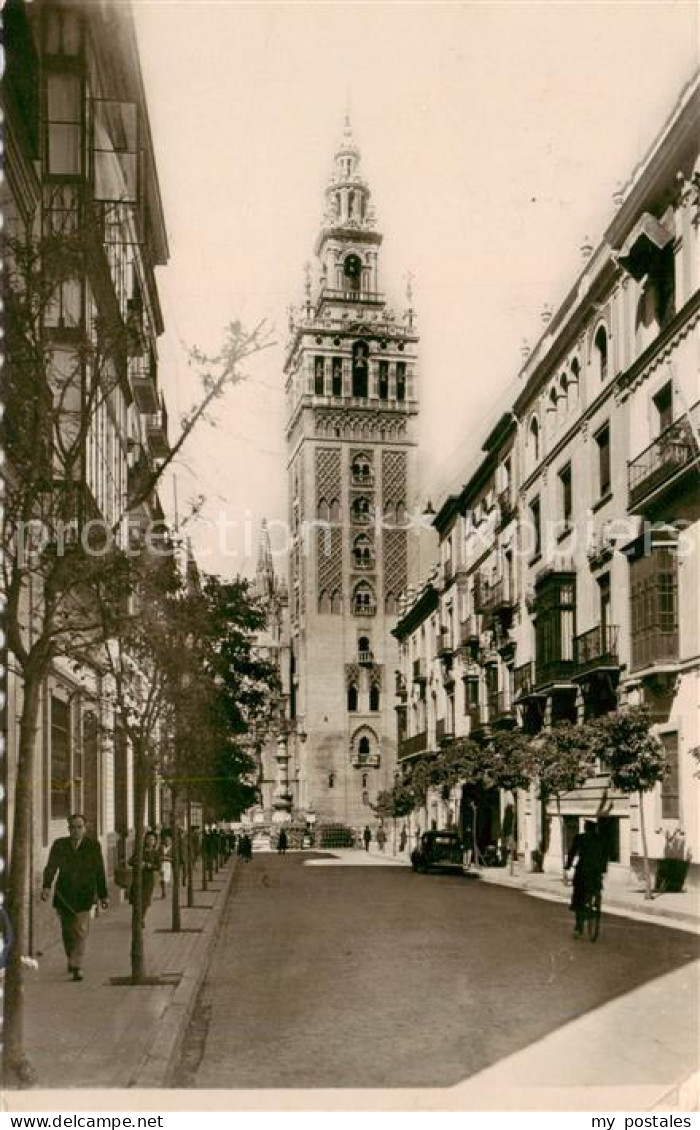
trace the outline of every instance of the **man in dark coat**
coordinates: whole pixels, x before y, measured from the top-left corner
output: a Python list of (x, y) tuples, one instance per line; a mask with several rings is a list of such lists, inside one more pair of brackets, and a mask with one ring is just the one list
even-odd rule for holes
[(576, 860), (573, 882), (573, 890), (570, 908), (575, 914), (575, 926), (574, 933), (577, 938), (582, 935), (584, 925), (586, 902), (593, 895), (599, 895), (602, 889), (603, 875), (607, 868), (606, 852), (595, 821), (587, 820), (584, 825), (585, 831), (575, 836), (566, 860), (565, 869), (570, 869)]
[(370, 843), (372, 838), (372, 834), (370, 828), (366, 825), (363, 832), (363, 838), (365, 849), (368, 853)]
[(43, 875), (41, 899), (47, 901), (54, 878), (58, 872), (53, 903), (61, 922), (63, 944), (68, 961), (68, 971), (76, 982), (83, 979), (82, 969), (92, 907), (99, 898), (103, 910), (109, 906), (104, 864), (100, 844), (86, 836), (86, 818), (81, 814), (73, 814), (68, 819), (69, 836), (56, 839), (52, 845)]

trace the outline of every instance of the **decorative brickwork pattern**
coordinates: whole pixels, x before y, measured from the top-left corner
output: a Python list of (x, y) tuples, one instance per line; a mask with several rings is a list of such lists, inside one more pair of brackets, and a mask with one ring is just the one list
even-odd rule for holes
[(324, 592), (330, 597), (335, 592), (342, 593), (342, 530), (336, 526), (316, 531), (317, 557), (317, 591), (319, 595)]
[(346, 686), (348, 687), (352, 685), (359, 687), (361, 679), (361, 669), (359, 664), (345, 664), (346, 678)]
[(408, 573), (407, 531), (400, 529), (385, 529), (383, 536), (384, 595), (391, 593), (396, 597), (406, 590)]
[(341, 453), (339, 449), (329, 448), (318, 448), (316, 452), (316, 506), (322, 499), (330, 506), (331, 500), (341, 500)]
[(406, 505), (407, 497), (407, 453), (403, 451), (383, 451), (382, 456), (382, 498), (384, 510), (388, 505), (395, 506), (400, 503)]
[(375, 687), (381, 690), (383, 683), (383, 665), (374, 665), (369, 671), (370, 685)]

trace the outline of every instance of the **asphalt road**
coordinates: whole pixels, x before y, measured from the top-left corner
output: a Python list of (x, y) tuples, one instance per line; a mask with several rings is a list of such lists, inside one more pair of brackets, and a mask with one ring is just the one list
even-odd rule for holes
[[(617, 1008), (628, 1031), (610, 1032), (611, 1045), (594, 1073), (614, 1076), (617, 1047), (630, 1082), (682, 1067), (683, 1047), (697, 1035), (697, 1000), (693, 989), (700, 939), (690, 934), (604, 914), (600, 941), (573, 940), (571, 914), (565, 906), (454, 874), (415, 875), (407, 868), (392, 866), (307, 866), (311, 852), (283, 857), (261, 853), (248, 865), (239, 864), (215, 953), (185, 1042), (176, 1086), (205, 1088), (440, 1087), (454, 1085), (541, 1041), (545, 1048), (552, 1033), (585, 1031), (584, 1017)], [(587, 1055), (570, 1038), (562, 1052), (562, 1078), (571, 1076), (571, 1061)], [(558, 1067), (548, 1058), (544, 1068), (556, 1074)]]

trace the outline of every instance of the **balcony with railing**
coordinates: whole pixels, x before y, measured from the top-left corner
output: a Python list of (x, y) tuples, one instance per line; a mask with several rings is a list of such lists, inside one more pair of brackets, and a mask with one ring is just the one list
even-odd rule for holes
[(614, 625), (606, 625), (598, 624), (593, 628), (575, 637), (574, 648), (575, 675), (580, 676), (598, 670), (615, 670), (619, 668), (618, 647), (619, 628)]
[(514, 669), (513, 695), (515, 700), (524, 698), (532, 694), (535, 686), (534, 671), (534, 665), (532, 661), (528, 661)]
[(424, 730), (402, 740), (399, 745), (399, 757), (403, 758), (416, 755), (427, 751), (427, 732)]
[(511, 614), (514, 606), (514, 599), (511, 591), (512, 587), (508, 579), (504, 577), (490, 585), (480, 584), (478, 592), (478, 603), (475, 607), (477, 612), (484, 616), (485, 622), (490, 622), (495, 618), (506, 617)]
[(159, 404), (155, 363), (149, 353), (139, 356), (130, 358), (128, 369), (130, 385), (133, 397), (139, 412), (145, 415), (153, 415), (158, 412)]
[(484, 710), (481, 704), (472, 704), (468, 709), (467, 714), (470, 724), (470, 735), (480, 731), (484, 728)]
[(544, 660), (537, 660), (535, 682), (536, 687), (542, 687), (554, 684), (569, 684), (576, 670), (576, 665), (574, 659), (551, 658)]
[[(687, 415), (677, 420), (663, 431), (646, 449), (628, 463), (629, 510), (639, 510), (653, 500), (657, 500), (670, 486), (676, 487), (681, 479), (698, 467), (699, 451), (691, 423)], [(700, 401), (689, 412), (695, 426), (700, 422)]]
[(427, 681), (427, 663), (425, 658), (421, 657), (413, 660), (413, 683), (423, 683)]
[(449, 628), (442, 627), (438, 632), (436, 642), (438, 657), (442, 659), (450, 658), (453, 654), (454, 650), (452, 642), (452, 634)]
[(441, 718), (436, 721), (436, 741), (438, 745), (446, 745), (454, 740), (454, 724), (447, 719)]
[(355, 290), (337, 289), (326, 286), (323, 286), (319, 294), (317, 305), (326, 300), (341, 300), (356, 303), (364, 303), (381, 304), (384, 300), (383, 293), (366, 290)]
[(460, 650), (473, 651), (478, 648), (480, 640), (480, 634), (476, 617), (470, 616), (465, 620), (460, 622), (458, 637), (458, 646)]
[(360, 666), (369, 667), (373, 667), (374, 661), (373, 652), (370, 650), (360, 650), (358, 653), (358, 662)]
[(631, 633), (631, 671), (638, 671), (654, 665), (675, 664), (679, 657), (679, 635), (677, 623), (667, 623), (660, 622), (652, 624), (639, 626)]
[(166, 459), (170, 450), (168, 435), (168, 417), (164, 399), (161, 395), (159, 410), (147, 418), (146, 430), (149, 447), (154, 459)]
[(515, 720), (515, 715), (514, 708), (509, 700), (509, 697), (505, 691), (491, 691), (488, 696), (488, 713), (489, 723), (493, 725), (507, 725), (511, 723)]

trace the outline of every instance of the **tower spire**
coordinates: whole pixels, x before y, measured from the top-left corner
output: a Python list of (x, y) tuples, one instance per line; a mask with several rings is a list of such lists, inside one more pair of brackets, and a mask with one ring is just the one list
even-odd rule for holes
[(269, 601), (273, 598), (276, 588), (276, 581), (269, 534), (266, 518), (262, 518), (261, 525), (258, 558), (255, 580), (255, 588), (258, 595), (261, 599)]

